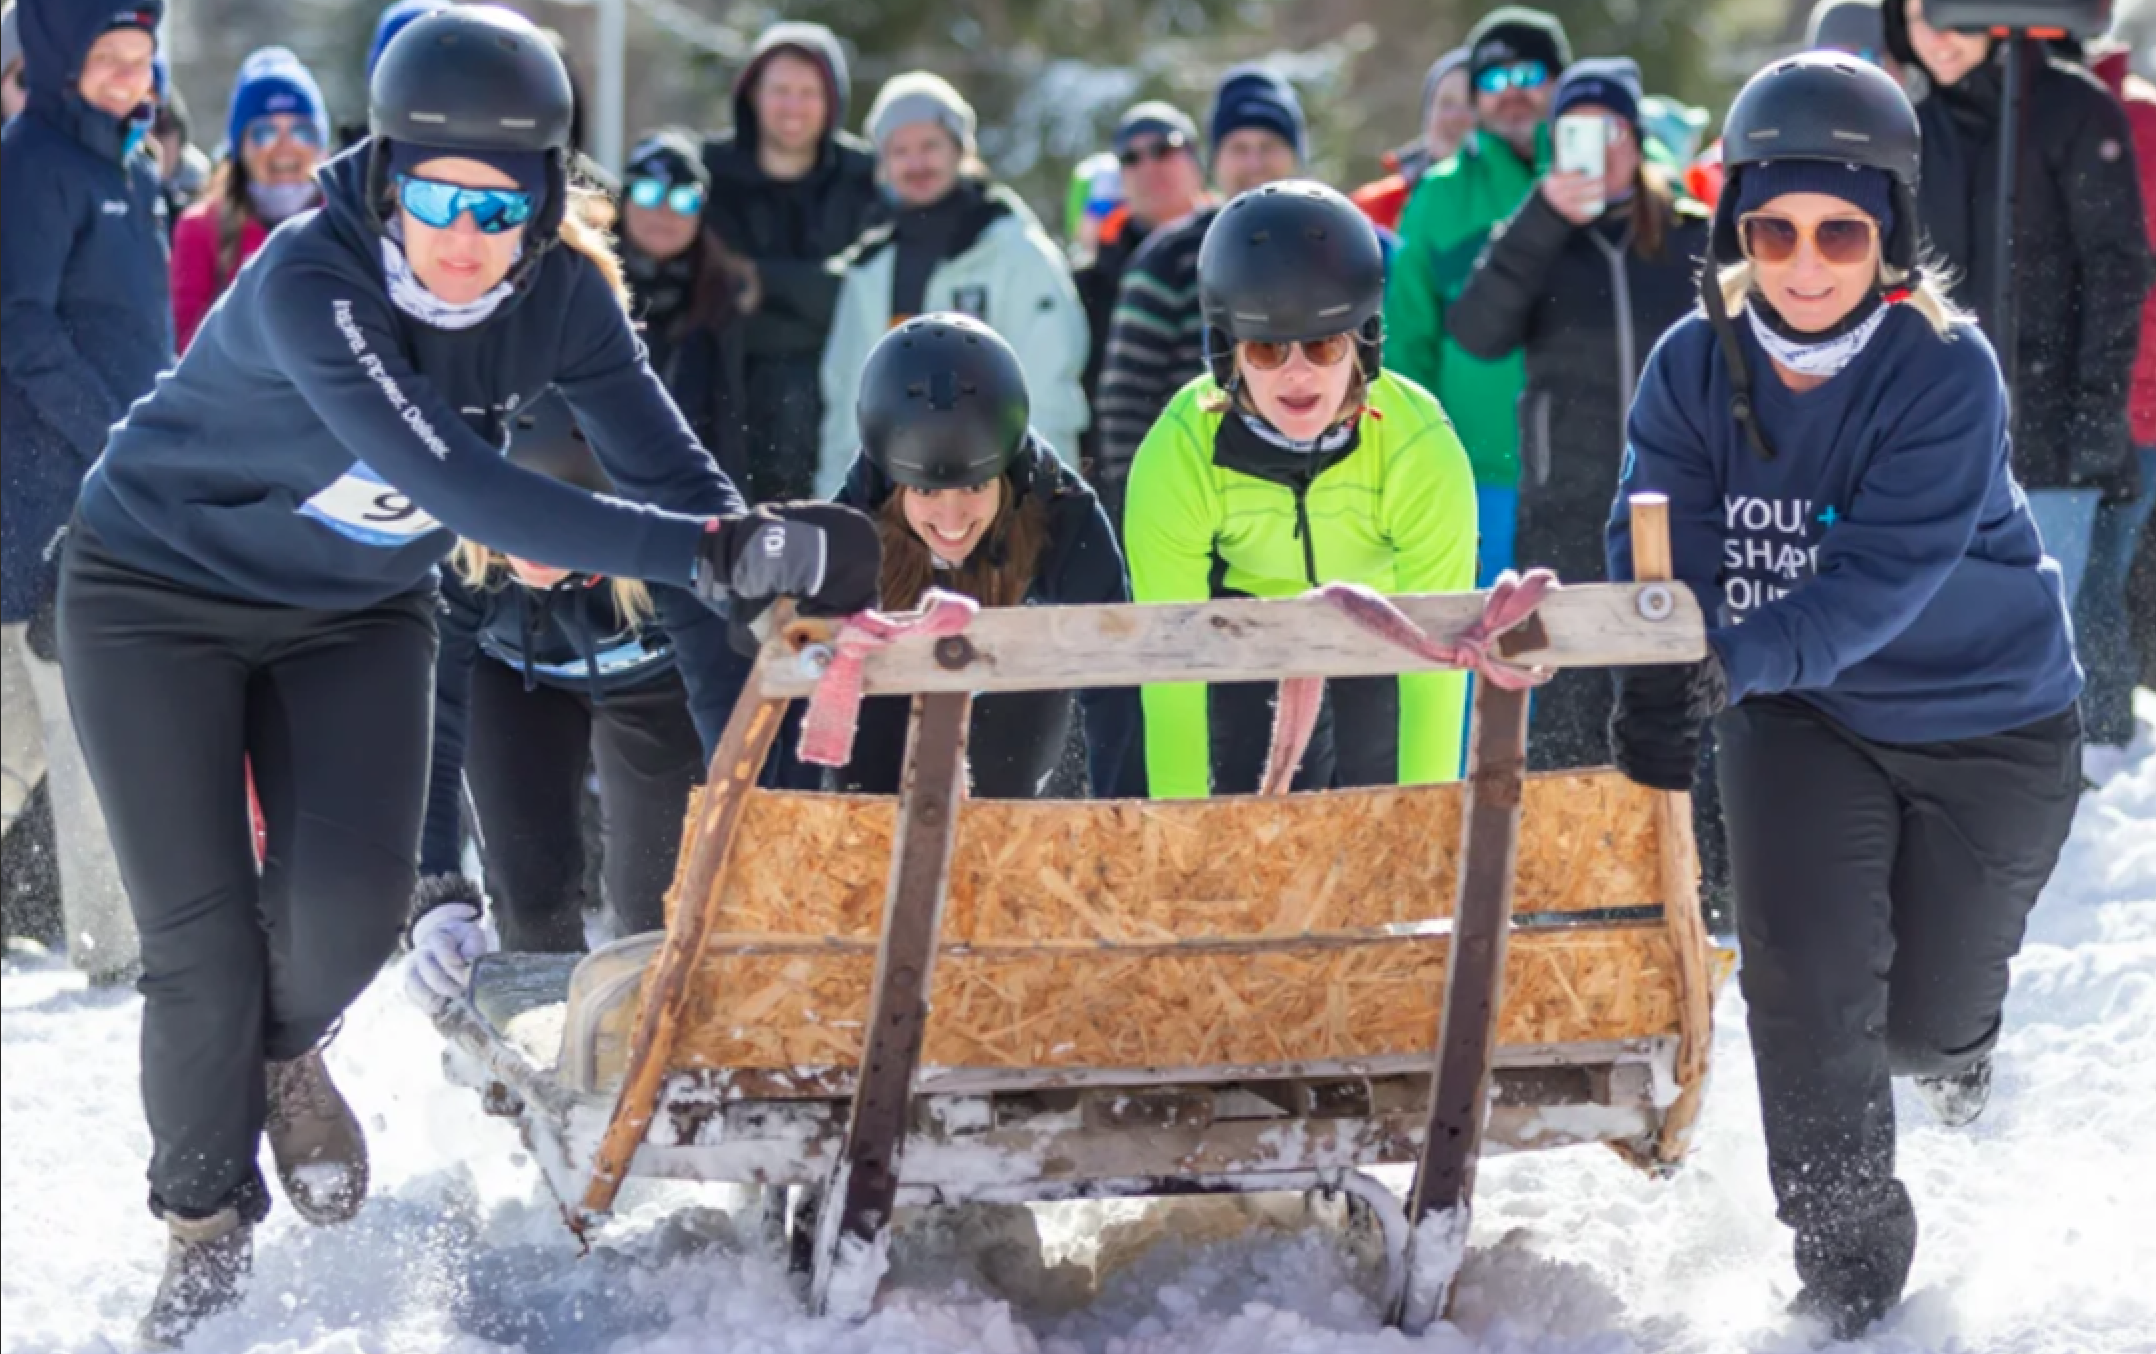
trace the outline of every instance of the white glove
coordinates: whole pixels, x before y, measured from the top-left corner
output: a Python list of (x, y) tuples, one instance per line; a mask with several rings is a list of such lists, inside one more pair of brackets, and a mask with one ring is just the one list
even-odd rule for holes
[(437, 1014), (466, 993), (475, 961), (492, 948), (478, 909), (467, 902), (448, 902), (427, 911), (412, 927), (410, 952), (405, 967), (405, 990), (408, 998), (430, 1015)]

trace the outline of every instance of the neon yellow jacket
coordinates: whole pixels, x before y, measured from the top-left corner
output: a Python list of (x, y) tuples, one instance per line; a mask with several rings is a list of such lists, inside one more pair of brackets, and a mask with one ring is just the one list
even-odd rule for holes
[[(1387, 594), (1465, 591), (1473, 588), (1478, 529), (1474, 480), (1465, 452), (1438, 400), (1420, 386), (1389, 372), (1371, 385), (1358, 448), (1317, 475), (1301, 496), (1310, 540), (1302, 539), (1295, 488), (1215, 464), (1215, 436), (1225, 415), (1202, 408), (1219, 389), (1207, 375), (1181, 389), (1139, 448), (1129, 483), (1126, 540), (1134, 599), (1140, 603), (1210, 600), (1217, 561), (1223, 594), (1274, 598), (1296, 596), (1321, 583), (1352, 580)], [(1143, 691), (1150, 793), (1157, 798), (1200, 797), (1209, 794), (1211, 759), (1204, 683), (1147, 685)], [(1466, 684), (1463, 673), (1405, 675), (1399, 682), (1401, 783), (1444, 782), (1458, 777)], [(1268, 738), (1270, 726), (1249, 731), (1252, 738)]]

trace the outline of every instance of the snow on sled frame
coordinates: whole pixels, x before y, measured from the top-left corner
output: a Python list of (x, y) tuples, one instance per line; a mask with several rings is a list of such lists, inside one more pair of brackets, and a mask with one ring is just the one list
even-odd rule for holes
[[(1682, 1159), (1703, 1091), (1717, 963), (1698, 908), (1688, 795), (1650, 792), (1609, 771), (1525, 775), (1526, 694), (1476, 682), (1467, 779), (1457, 784), (1267, 797), (1068, 803), (964, 800), (964, 742), (975, 692), (1432, 671), (1308, 599), (984, 611), (962, 636), (898, 641), (867, 660), (865, 691), (914, 697), (901, 795), (894, 799), (767, 792), (755, 787), (789, 700), (812, 692), (818, 670), (801, 652), (828, 633), (805, 621), (765, 645), (693, 805), (663, 934), (627, 938), (586, 956), (487, 956), (467, 997), (442, 1017), (450, 1073), (519, 1125), (579, 1235), (631, 1175), (764, 1185), (782, 1226), (789, 1189), (802, 1213), (793, 1241), (818, 1313), (865, 1317), (878, 1289), (892, 1215), (899, 1205), (1309, 1189), (1348, 1192), (1383, 1225), (1392, 1262), (1383, 1299), (1390, 1319), (1418, 1331), (1449, 1307), (1477, 1161), (1486, 1144), (1519, 1151), (1603, 1141), (1646, 1170), (1669, 1170)], [(1632, 502), (1637, 583), (1559, 589), (1498, 645), (1506, 658), (1551, 668), (1692, 662), (1705, 654), (1701, 612), (1688, 589), (1670, 584), (1665, 502), (1645, 494)], [(1453, 634), (1482, 615), (1481, 593), (1394, 598), (1429, 634)], [(1378, 1163), (1415, 1165), (1405, 1208), (1360, 1172)]]

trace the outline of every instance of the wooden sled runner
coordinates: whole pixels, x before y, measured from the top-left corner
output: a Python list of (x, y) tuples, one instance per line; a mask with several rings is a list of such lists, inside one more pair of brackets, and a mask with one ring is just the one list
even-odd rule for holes
[[(1453, 785), (1191, 801), (977, 802), (963, 800), (964, 736), (974, 692), (1429, 670), (1312, 601), (1287, 601), (984, 611), (962, 637), (898, 641), (867, 660), (866, 690), (915, 695), (902, 793), (896, 799), (775, 793), (753, 788), (788, 701), (814, 689), (816, 670), (781, 639), (766, 645), (693, 810), (664, 934), (626, 938), (588, 956), (487, 956), (465, 1001), (443, 1017), (451, 1073), (519, 1123), (574, 1226), (606, 1212), (629, 1175), (750, 1183), (798, 1206), (794, 1239), (817, 1311), (859, 1318), (874, 1299), (893, 1210), (906, 1204), (1308, 1189), (1347, 1190), (1384, 1226), (1397, 1259), (1385, 1295), (1392, 1318), (1417, 1330), (1447, 1307), (1479, 1153), (1604, 1141), (1649, 1170), (1681, 1160), (1707, 1071), (1714, 963), (1701, 921), (1687, 797), (1646, 791), (1610, 771), (1523, 775), (1527, 696), (1478, 681), (1467, 780)], [(1705, 652), (1699, 607), (1683, 586), (1648, 582), (1556, 590), (1502, 648), (1513, 661), (1551, 667), (1689, 662)], [(1482, 614), (1480, 594), (1394, 599), (1429, 634), (1455, 634)], [(1634, 505), (1642, 579), (1667, 578), (1666, 528), (1655, 504)], [(1359, 1172), (1380, 1163), (1416, 1167), (1406, 1206)]]

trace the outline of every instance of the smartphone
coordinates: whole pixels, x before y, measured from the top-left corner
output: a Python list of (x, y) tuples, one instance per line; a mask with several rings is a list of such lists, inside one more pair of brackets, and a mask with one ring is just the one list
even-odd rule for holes
[[(1606, 120), (1602, 115), (1567, 115), (1556, 119), (1553, 129), (1555, 167), (1559, 172), (1586, 174), (1599, 186), (1605, 176), (1608, 139)], [(1607, 205), (1598, 199), (1594, 205), (1595, 214), (1600, 215)]]

